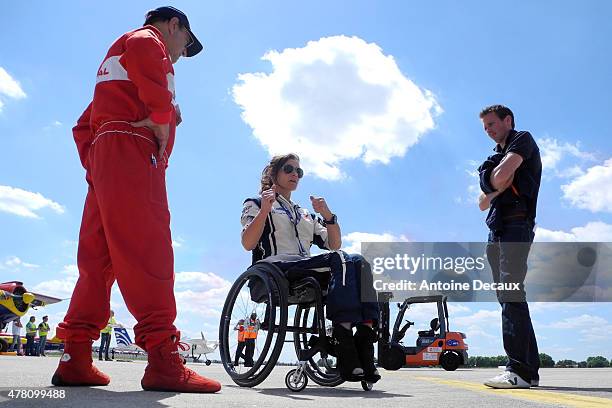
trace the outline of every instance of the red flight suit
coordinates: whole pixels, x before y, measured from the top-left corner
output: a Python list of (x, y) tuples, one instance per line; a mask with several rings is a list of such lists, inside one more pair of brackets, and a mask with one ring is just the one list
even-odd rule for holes
[[(165, 172), (174, 142), (176, 117), (174, 101), (174, 73), (170, 57), (162, 40), (162, 34), (154, 27), (149, 25), (125, 34), (114, 42), (98, 70), (93, 100), (72, 130), (81, 161), (85, 169), (88, 188), (80, 232), (77, 261), (79, 270), (79, 278), (73, 293), (67, 314), (57, 330), (58, 336), (68, 341), (79, 342), (98, 338), (100, 330), (106, 326), (110, 312), (110, 290), (116, 279), (128, 309), (139, 323), (134, 327), (135, 342), (145, 350), (178, 332), (173, 323), (176, 316), (174, 292), (173, 252), (170, 228), (170, 220), (165, 183)], [(148, 128), (135, 128), (128, 124), (148, 117), (158, 124), (169, 124), (170, 136), (165, 153), (158, 158), (158, 146), (153, 134)]]

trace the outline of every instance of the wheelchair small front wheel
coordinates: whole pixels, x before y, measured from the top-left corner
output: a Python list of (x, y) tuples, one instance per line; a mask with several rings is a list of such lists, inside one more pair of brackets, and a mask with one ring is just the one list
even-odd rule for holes
[(364, 381), (361, 381), (361, 385), (364, 391), (371, 391), (373, 388), (373, 383)]
[(291, 369), (287, 374), (285, 378), (285, 383), (288, 389), (294, 392), (299, 392), (306, 388), (308, 382), (308, 378), (303, 370), (299, 374), (297, 369)]

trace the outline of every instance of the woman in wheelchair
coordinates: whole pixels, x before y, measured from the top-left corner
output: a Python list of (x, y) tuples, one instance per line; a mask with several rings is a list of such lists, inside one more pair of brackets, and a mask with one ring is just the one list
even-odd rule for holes
[[(337, 356), (337, 368), (344, 381), (365, 381), (372, 384), (381, 378), (374, 364), (374, 344), (376, 335), (372, 326), (378, 319), (378, 302), (361, 302), (361, 273), (372, 275), (367, 264), (360, 255), (349, 255), (339, 250), (341, 246), (341, 234), (337, 219), (328, 206), (324, 198), (310, 196), (312, 207), (319, 217), (291, 201), (291, 195), (298, 187), (303, 171), (299, 166), (299, 157), (294, 154), (273, 157), (263, 170), (261, 180), (260, 197), (245, 200), (241, 220), (242, 226), (241, 241), (244, 248), (254, 253), (253, 262), (271, 262), (283, 271), (323, 269), (326, 275), (322, 282), (329, 282), (327, 298), (327, 318), (333, 322), (333, 347)], [(311, 256), (310, 251), (312, 244), (332, 252)]]

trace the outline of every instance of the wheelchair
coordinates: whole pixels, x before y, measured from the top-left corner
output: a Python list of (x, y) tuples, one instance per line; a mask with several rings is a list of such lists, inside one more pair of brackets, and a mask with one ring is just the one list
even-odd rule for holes
[[(285, 385), (290, 391), (298, 392), (306, 389), (309, 379), (321, 386), (334, 387), (344, 383), (336, 367), (336, 359), (331, 333), (331, 325), (326, 325), (325, 314), (326, 289), (330, 274), (326, 272), (298, 269), (290, 269), (284, 272), (273, 263), (259, 262), (250, 266), (233, 284), (225, 301), (220, 322), (219, 333), (220, 337), (219, 348), (224, 369), (236, 384), (242, 387), (253, 387), (264, 381), (277, 363), (285, 342), (292, 343), (298, 360), (297, 366), (288, 372), (285, 378)], [(241, 318), (247, 320), (252, 313), (256, 313), (260, 323), (255, 345), (251, 348), (252, 356), (236, 355), (238, 344), (236, 325)], [(367, 391), (372, 390), (372, 384), (362, 381), (362, 388)], [(287, 332), (291, 334), (292, 340), (285, 340)], [(240, 364), (241, 358), (246, 364)], [(293, 323), (289, 324), (292, 316)]]

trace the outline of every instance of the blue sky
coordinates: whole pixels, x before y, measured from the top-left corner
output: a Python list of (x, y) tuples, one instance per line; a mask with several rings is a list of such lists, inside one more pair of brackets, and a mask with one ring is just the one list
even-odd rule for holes
[[(241, 200), (257, 193), (260, 171), (272, 153), (296, 149), (307, 174), (293, 198), (308, 205), (308, 194), (323, 195), (339, 218), (346, 248), (357, 247), (359, 240), (482, 241), (487, 237), (484, 216), (474, 202), (477, 185), (472, 172), (493, 148), (478, 119), (478, 111), (487, 104), (504, 103), (515, 111), (517, 128), (531, 131), (541, 147), (545, 168), (539, 203), (537, 240), (612, 241), (612, 152), (610, 112), (611, 64), (607, 41), (612, 35), (608, 20), (612, 7), (607, 1), (515, 1), (511, 6), (482, 1), (388, 2), (349, 1), (296, 3), (266, 1), (202, 2), (179, 1), (172, 4), (188, 13), (192, 27), (206, 48), (203, 54), (175, 65), (177, 96), (183, 116), (167, 177), (177, 273), (178, 326), (191, 337), (202, 330), (213, 339), (227, 285), (248, 265), (250, 257), (239, 244)], [(92, 95), (96, 71), (113, 39), (142, 23), (144, 12), (161, 4), (143, 1), (94, 3), (68, 2), (10, 3), (0, 33), (5, 40), (0, 45), (0, 138), (4, 150), (0, 166), (0, 280), (22, 279), (28, 287), (69, 297), (76, 274), (76, 244), (86, 186), (70, 130)], [(610, 353), (599, 343), (612, 328), (611, 304), (540, 304), (532, 308), (541, 350), (556, 358), (584, 359), (590, 355)], [(496, 304), (458, 304), (451, 323), (455, 329), (467, 332), (472, 354), (503, 354)], [(115, 288), (112, 302), (120, 321), (134, 324)], [(56, 325), (68, 306), (66, 302), (35, 313), (49, 313)]]

